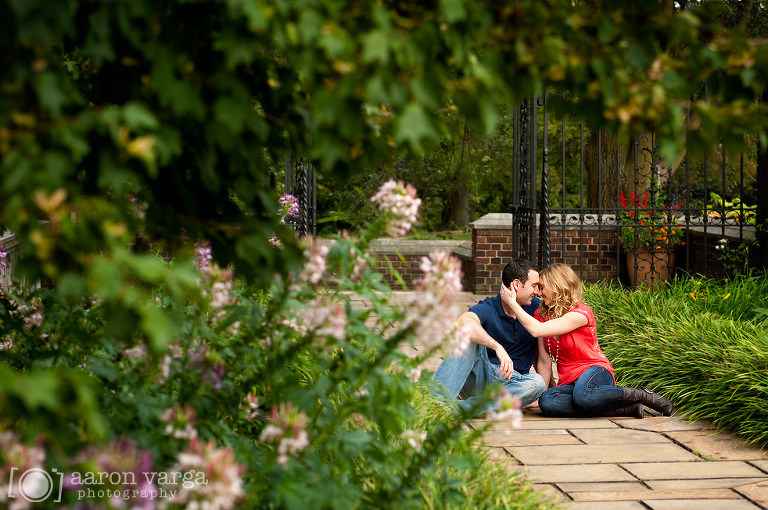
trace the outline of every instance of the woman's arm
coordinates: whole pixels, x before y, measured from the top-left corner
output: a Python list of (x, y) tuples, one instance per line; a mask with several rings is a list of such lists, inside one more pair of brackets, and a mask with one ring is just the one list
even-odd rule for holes
[(583, 326), (587, 325), (588, 321), (587, 317), (580, 313), (574, 312), (569, 312), (559, 318), (547, 321), (542, 323), (530, 315), (516, 302), (516, 291), (501, 284), (501, 296), (504, 303), (511, 307), (517, 318), (531, 335), (535, 337), (552, 337), (568, 333)]
[(547, 385), (547, 388), (552, 387), (551, 381), (552, 371), (552, 361), (546, 349), (543, 337), (538, 339), (538, 358), (536, 366), (536, 372), (543, 377)]

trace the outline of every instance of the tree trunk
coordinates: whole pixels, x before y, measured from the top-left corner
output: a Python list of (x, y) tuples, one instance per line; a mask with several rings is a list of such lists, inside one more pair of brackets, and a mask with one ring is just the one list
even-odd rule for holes
[(652, 180), (663, 187), (673, 175), (686, 155), (683, 151), (671, 165), (662, 159), (658, 159), (658, 149), (653, 147), (653, 135), (645, 132), (635, 140), (625, 138), (617, 139), (615, 134), (603, 131), (591, 135), (585, 143), (585, 172), (587, 176), (587, 208), (607, 208), (612, 209), (618, 207), (618, 195), (617, 188), (627, 196), (633, 193), (641, 194), (650, 189)]
[(467, 126), (465, 124), (461, 145), (461, 150), (459, 160), (449, 183), (447, 198), (442, 217), (443, 228), (452, 228), (455, 226), (465, 226), (469, 224), (469, 199), (468, 172), (465, 166), (465, 160), (464, 156), (467, 145), (470, 141), (471, 135)]
[(618, 208), (618, 189), (627, 192), (633, 179), (633, 146), (625, 141), (620, 142), (615, 134), (603, 131), (592, 133), (585, 143), (585, 158), (584, 163), (587, 176), (587, 208)]
[(444, 218), (443, 228), (452, 228), (455, 226), (465, 226), (469, 224), (469, 188), (465, 181), (453, 189), (449, 197), (446, 211), (447, 215)]

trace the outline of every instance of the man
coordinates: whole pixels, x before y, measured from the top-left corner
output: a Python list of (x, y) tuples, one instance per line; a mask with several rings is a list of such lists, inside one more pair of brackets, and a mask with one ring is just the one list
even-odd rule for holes
[[(446, 395), (454, 399), (460, 395), (464, 398), (457, 403), (466, 410), (474, 406), (472, 395), (492, 384), (499, 383), (511, 394), (520, 397), (523, 406), (535, 402), (547, 386), (541, 375), (530, 372), (537, 346), (537, 339), (531, 336), (517, 319), (511, 309), (502, 302), (500, 294), (484, 299), (459, 317), (459, 323), (470, 325), (472, 345), (459, 356), (446, 357), (435, 374), (435, 380), (442, 384)], [(517, 301), (528, 314), (532, 315), (541, 302), (536, 296), (539, 286), (538, 269), (527, 259), (515, 259), (504, 267), (502, 274), (502, 285), (514, 287)], [(475, 410), (480, 413), (489, 408)]]

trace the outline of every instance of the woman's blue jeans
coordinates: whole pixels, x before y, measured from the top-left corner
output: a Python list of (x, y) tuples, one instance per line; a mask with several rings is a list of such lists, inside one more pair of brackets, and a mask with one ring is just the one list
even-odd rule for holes
[(542, 412), (545, 416), (560, 417), (579, 417), (599, 414), (622, 407), (623, 391), (622, 387), (615, 386), (613, 378), (609, 371), (600, 366), (591, 366), (574, 383), (554, 387), (545, 391), (539, 399), (539, 405)]
[[(439, 367), (435, 375), (435, 380), (443, 385), (440, 394), (451, 399), (456, 399), (459, 395), (464, 399), (457, 402), (459, 406), (467, 410), (477, 405), (477, 397), (471, 396), (490, 385), (497, 384), (505, 388), (510, 394), (518, 396), (522, 400), (522, 405), (526, 405), (536, 400), (546, 388), (546, 384), (541, 376), (535, 373), (522, 374), (514, 371), (510, 379), (502, 379), (499, 373), (500, 364), (489, 361), (486, 347), (474, 343), (462, 353), (456, 356), (446, 357)], [(480, 413), (493, 408), (493, 404), (481, 409), (475, 411)]]

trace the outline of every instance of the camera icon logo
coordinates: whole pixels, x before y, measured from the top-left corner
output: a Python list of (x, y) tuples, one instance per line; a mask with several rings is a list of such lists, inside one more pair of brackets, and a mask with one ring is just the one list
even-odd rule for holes
[(40, 468), (35, 467), (27, 469), (16, 478), (17, 467), (11, 467), (8, 484), (8, 499), (14, 499), (18, 496), (31, 503), (38, 503), (46, 500), (54, 494), (53, 502), (61, 502), (63, 483), (63, 473), (54, 468), (52, 472), (59, 477), (57, 483), (54, 481), (54, 477), (46, 471)]

